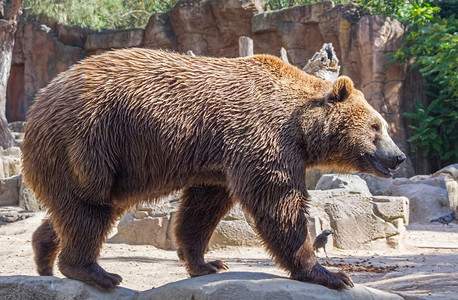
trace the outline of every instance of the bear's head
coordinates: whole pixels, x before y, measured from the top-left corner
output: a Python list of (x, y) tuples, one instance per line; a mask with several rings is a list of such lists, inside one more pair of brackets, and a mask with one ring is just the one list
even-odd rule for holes
[(352, 80), (345, 76), (341, 76), (334, 82), (332, 89), (321, 103), (324, 110), (325, 125), (322, 129), (325, 135), (324, 140), (325, 158), (320, 164), (338, 171), (355, 171), (373, 174), (380, 177), (392, 177), (392, 171), (397, 169), (406, 158), (405, 154), (401, 151), (388, 134), (388, 124), (379, 113), (369, 105), (361, 91), (355, 89)]

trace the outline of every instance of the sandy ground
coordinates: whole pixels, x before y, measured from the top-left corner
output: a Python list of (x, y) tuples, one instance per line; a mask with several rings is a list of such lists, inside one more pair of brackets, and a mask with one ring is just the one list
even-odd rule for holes
[[(448, 226), (434, 224), (425, 226), (410, 225), (406, 234), (405, 246), (398, 250), (387, 249), (378, 251), (362, 250), (345, 251), (336, 249), (328, 251), (329, 258), (325, 257), (323, 252), (319, 252), (320, 262), (333, 270), (342, 269), (352, 276), (353, 282), (387, 291), (398, 293), (410, 299), (458, 299), (458, 225), (456, 221)], [(107, 271), (120, 274), (123, 278), (122, 286), (130, 289), (142, 291), (163, 285), (167, 283), (188, 278), (184, 266), (178, 261), (175, 251), (160, 250), (152, 246), (146, 246), (106, 243), (102, 251), (100, 263)], [(36, 275), (31, 244), (31, 237), (34, 230), (39, 225), (44, 214), (39, 212), (30, 218), (0, 226), (0, 276), (19, 275)], [(210, 250), (205, 257), (210, 260), (215, 259), (225, 260), (230, 266), (230, 271), (245, 271), (262, 272), (284, 276), (288, 275), (275, 266), (262, 247), (235, 247), (230, 248)], [(54, 276), (63, 277), (56, 267)]]

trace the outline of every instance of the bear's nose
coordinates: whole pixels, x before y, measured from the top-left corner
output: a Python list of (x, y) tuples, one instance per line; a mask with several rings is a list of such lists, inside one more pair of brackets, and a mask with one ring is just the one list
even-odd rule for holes
[(400, 155), (396, 156), (396, 162), (398, 165), (405, 161), (406, 159), (406, 157), (404, 153), (403, 153)]

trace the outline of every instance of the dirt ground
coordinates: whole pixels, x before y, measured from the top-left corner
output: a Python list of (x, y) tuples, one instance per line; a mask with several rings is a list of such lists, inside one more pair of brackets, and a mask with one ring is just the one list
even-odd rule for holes
[[(447, 227), (439, 224), (409, 226), (403, 248), (398, 250), (388, 249), (375, 251), (365, 250), (342, 251), (337, 249), (329, 250), (327, 259), (322, 251), (318, 254), (320, 262), (333, 270), (341, 269), (351, 275), (354, 282), (360, 284), (399, 294), (409, 299), (458, 299), (458, 223), (455, 221)], [(188, 278), (184, 266), (178, 261), (175, 251), (160, 250), (152, 246), (146, 246), (106, 243), (101, 253), (100, 264), (108, 271), (120, 274), (123, 278), (122, 286), (130, 289), (142, 291), (163, 285), (167, 283)], [(0, 276), (21, 275), (36, 275), (31, 244), (32, 233), (40, 223), (45, 213), (36, 213), (33, 217), (0, 226)], [(229, 271), (245, 271), (262, 272), (284, 276), (288, 275), (275, 266), (262, 247), (233, 247), (208, 251), (206, 259), (223, 259), (230, 265)], [(56, 267), (54, 276), (63, 277)]]

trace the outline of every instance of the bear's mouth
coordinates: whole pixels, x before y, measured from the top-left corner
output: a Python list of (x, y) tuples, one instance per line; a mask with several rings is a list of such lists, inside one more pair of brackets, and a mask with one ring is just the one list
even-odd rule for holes
[(391, 173), (395, 170), (385, 166), (375, 156), (370, 154), (366, 154), (366, 159), (367, 159), (374, 170), (383, 177), (388, 177), (386, 178), (392, 177), (393, 174)]

